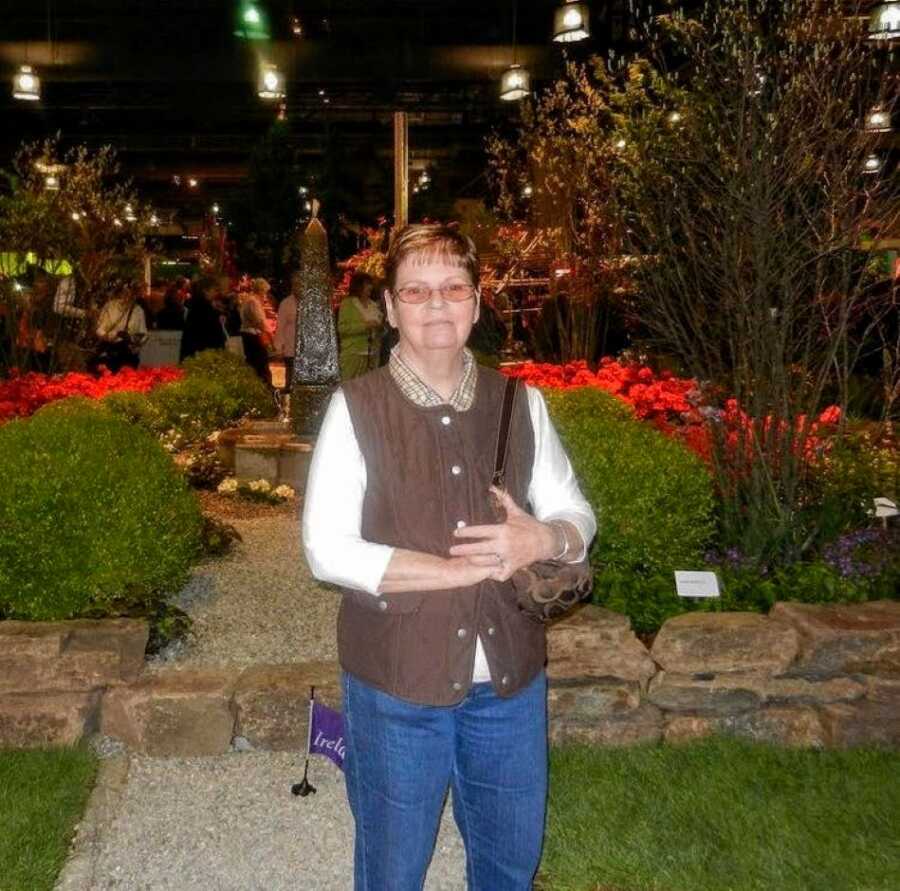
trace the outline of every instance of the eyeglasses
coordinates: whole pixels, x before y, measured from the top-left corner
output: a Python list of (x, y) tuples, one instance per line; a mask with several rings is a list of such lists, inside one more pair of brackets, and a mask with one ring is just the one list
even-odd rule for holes
[(439, 292), (442, 298), (449, 302), (461, 302), (471, 299), (477, 290), (474, 285), (455, 282), (449, 282), (434, 288), (421, 284), (413, 284), (397, 289), (394, 293), (402, 302), (414, 304), (422, 304), (429, 300), (434, 292)]

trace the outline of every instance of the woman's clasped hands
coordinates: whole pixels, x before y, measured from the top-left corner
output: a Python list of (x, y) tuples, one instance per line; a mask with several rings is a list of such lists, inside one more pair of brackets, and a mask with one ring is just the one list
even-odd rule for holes
[(519, 569), (537, 561), (549, 559), (558, 549), (554, 529), (523, 510), (507, 492), (492, 486), (490, 492), (506, 515), (505, 522), (487, 525), (464, 526), (454, 530), (454, 537), (461, 542), (453, 545), (449, 552), (451, 557), (464, 558), (471, 566), (475, 575), (500, 581), (507, 581)]

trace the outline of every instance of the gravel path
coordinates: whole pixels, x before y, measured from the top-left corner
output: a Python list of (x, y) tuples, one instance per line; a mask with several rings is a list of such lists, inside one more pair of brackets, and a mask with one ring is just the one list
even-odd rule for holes
[(242, 665), (336, 659), (336, 622), (340, 594), (319, 586), (310, 575), (301, 552), (298, 509), (289, 512), (283, 510), (249, 519), (227, 519), (244, 538), (227, 557), (208, 561), (196, 567), (189, 582), (175, 601), (194, 619), (194, 637), (189, 643), (168, 647), (150, 665), (157, 665), (176, 662), (179, 666)]
[[(58, 887), (66, 891), (344, 891), (352, 888), (353, 827), (341, 772), (324, 758), (312, 758), (311, 779), (318, 793), (301, 799), (290, 794), (290, 787), (303, 774), (301, 753), (234, 752), (214, 758), (158, 759), (127, 755), (127, 779), (101, 799), (113, 801), (100, 809), (104, 818), (82, 828), (89, 851)], [(244, 537), (230, 556), (198, 566), (177, 601), (194, 619), (195, 635), (190, 643), (169, 648), (150, 663), (151, 670), (165, 666), (244, 665), (336, 658), (336, 623), (339, 595), (315, 584), (301, 555), (297, 510), (266, 511), (256, 508), (248, 518), (226, 517)], [(425, 888), (429, 891), (464, 891), (464, 850), (448, 803)], [(101, 757), (122, 755), (121, 745), (100, 737), (94, 744)]]
[[(310, 772), (318, 793), (301, 799), (290, 794), (290, 785), (301, 777), (300, 758), (286, 753), (237, 753), (215, 758), (193, 759), (154, 759), (131, 756), (128, 781), (116, 815), (95, 853), (91, 891), (338, 891), (352, 889), (352, 819), (346, 802), (342, 773), (327, 761), (316, 757)], [(447, 805), (425, 891), (461, 891), (465, 890), (463, 849)]]

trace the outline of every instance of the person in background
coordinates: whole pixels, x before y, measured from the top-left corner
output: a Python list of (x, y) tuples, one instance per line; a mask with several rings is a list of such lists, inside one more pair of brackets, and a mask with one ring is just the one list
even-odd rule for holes
[(380, 345), (377, 363), (380, 368), (388, 363), (391, 351), (398, 341), (397, 330), (391, 326), (387, 318), (386, 310), (387, 290), (387, 285), (384, 280), (380, 280), (376, 283), (375, 292), (378, 296), (378, 304), (384, 317), (384, 320), (380, 334)]
[(99, 342), (99, 347), (90, 365), (95, 371), (101, 364), (113, 372), (117, 372), (124, 366), (138, 368), (140, 349), (147, 337), (147, 326), (144, 311), (139, 303), (141, 283), (122, 283), (114, 295), (102, 307), (97, 323), (96, 332)]
[(264, 383), (271, 387), (271, 373), (269, 367), (269, 355), (267, 343), (269, 339), (266, 323), (266, 317), (256, 287), (252, 290), (240, 293), (240, 331), (245, 359)]
[(264, 339), (268, 336), (267, 342), (271, 344), (271, 339), (274, 335), (277, 325), (277, 308), (271, 293), (271, 287), (268, 281), (263, 278), (256, 278), (252, 280), (251, 289), (257, 298), (261, 307), (265, 321), (264, 332), (265, 330)]
[(224, 349), (226, 336), (220, 313), (214, 302), (217, 298), (215, 282), (210, 279), (200, 279), (193, 285), (185, 319), (180, 357), (181, 361), (206, 349)]
[(274, 342), (274, 353), (285, 361), (285, 388), (290, 391), (292, 382), (296, 345), (296, 331), (299, 300), (297, 294), (299, 282), (295, 280), (291, 291), (280, 304), (278, 308), (278, 319)]
[(340, 341), (339, 361), (342, 381), (356, 377), (377, 367), (380, 354), (380, 342), (383, 320), (383, 314), (377, 302), (372, 299), (375, 283), (374, 279), (366, 273), (358, 272), (351, 279), (347, 295), (341, 302), (338, 314), (338, 333)]
[(25, 352), (25, 368), (47, 374), (51, 372), (53, 334), (50, 330), (52, 323), (50, 309), (52, 302), (50, 295), (50, 281), (47, 275), (40, 273), (36, 276), (32, 289), (26, 295), (23, 310), (19, 316), (17, 346)]
[(173, 282), (166, 290), (163, 299), (163, 305), (155, 319), (157, 328), (163, 330), (183, 330), (185, 322), (185, 308), (182, 301), (182, 290), (177, 282)]

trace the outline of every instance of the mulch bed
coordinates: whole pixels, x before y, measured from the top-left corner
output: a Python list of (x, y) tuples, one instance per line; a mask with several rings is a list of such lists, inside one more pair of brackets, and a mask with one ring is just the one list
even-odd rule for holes
[(214, 491), (196, 490), (203, 512), (225, 520), (255, 519), (269, 517), (297, 515), (300, 508), (300, 499), (296, 497), (277, 504), (269, 504), (235, 496), (221, 495)]

